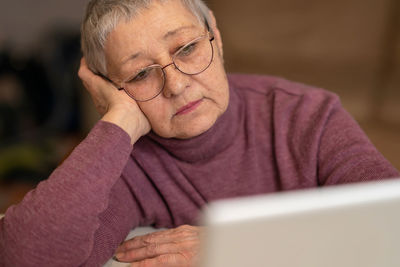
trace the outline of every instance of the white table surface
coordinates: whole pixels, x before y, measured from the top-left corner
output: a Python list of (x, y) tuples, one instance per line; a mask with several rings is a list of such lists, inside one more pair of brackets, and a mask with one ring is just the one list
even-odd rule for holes
[[(133, 238), (134, 236), (143, 235), (156, 231), (163, 230), (161, 229), (157, 229), (150, 227), (140, 227), (131, 231), (128, 235), (125, 240), (127, 240)], [(128, 263), (121, 263), (116, 261), (112, 259), (111, 259), (102, 267), (127, 267), (131, 265)]]

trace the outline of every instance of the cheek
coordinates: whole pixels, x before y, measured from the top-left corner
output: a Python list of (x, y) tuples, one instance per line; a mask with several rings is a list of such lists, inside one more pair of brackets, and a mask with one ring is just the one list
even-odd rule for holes
[(151, 101), (147, 102), (138, 103), (139, 106), (151, 125), (152, 129), (158, 129), (165, 128), (170, 116), (169, 108), (167, 107), (165, 103), (162, 103), (162, 101), (155, 101), (157, 98)]
[(222, 63), (219, 57), (215, 61), (211, 68), (209, 72), (204, 73), (204, 77), (201, 78), (203, 87), (206, 88), (210, 98), (212, 98), (220, 108), (227, 105), (227, 103), (229, 96), (229, 87), (227, 78), (225, 70)]

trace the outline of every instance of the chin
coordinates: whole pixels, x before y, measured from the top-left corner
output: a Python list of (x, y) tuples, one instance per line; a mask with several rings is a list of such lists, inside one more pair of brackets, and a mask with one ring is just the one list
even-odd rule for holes
[(195, 124), (184, 128), (181, 132), (176, 134), (175, 138), (182, 139), (187, 139), (195, 137), (200, 135), (209, 130), (214, 124), (216, 120), (217, 119), (210, 119), (206, 120), (199, 120), (194, 123)]
[(181, 139), (189, 139), (198, 136), (202, 134), (211, 128), (213, 124), (212, 124), (207, 127), (199, 127), (188, 129), (188, 130), (181, 133), (175, 136), (177, 137), (174, 138)]
[(189, 139), (200, 135), (210, 129), (214, 124), (218, 116), (215, 115), (210, 118), (210, 116), (202, 116), (198, 118), (193, 119), (190, 123), (179, 123), (173, 130), (169, 131), (158, 131), (154, 129), (153, 130), (156, 134), (164, 138)]
[(158, 128), (152, 127), (154, 132), (161, 137), (165, 138), (188, 139), (198, 136), (208, 131), (214, 125), (217, 120), (225, 111), (227, 107), (227, 104), (221, 108), (213, 102), (206, 101), (199, 108), (199, 109), (190, 114), (183, 115), (182, 117), (177, 117), (169, 121), (170, 123), (167, 125), (165, 124)]
[(189, 123), (184, 124), (184, 127), (180, 128), (176, 133), (175, 138), (180, 139), (187, 139), (195, 137), (200, 135), (208, 131), (215, 123), (220, 116), (225, 112), (226, 108), (226, 106), (222, 111), (217, 108), (209, 108), (207, 113), (194, 119)]

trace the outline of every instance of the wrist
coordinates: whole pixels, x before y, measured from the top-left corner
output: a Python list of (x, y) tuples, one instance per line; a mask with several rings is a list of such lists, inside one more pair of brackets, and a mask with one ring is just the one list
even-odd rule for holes
[[(140, 121), (137, 114), (130, 112), (126, 110), (110, 110), (100, 119), (115, 124), (124, 130), (131, 138), (131, 144), (133, 144), (142, 136), (148, 133), (150, 129), (150, 126), (144, 125)], [(144, 124), (148, 124), (147, 120)], [(141, 114), (141, 116), (145, 116)]]

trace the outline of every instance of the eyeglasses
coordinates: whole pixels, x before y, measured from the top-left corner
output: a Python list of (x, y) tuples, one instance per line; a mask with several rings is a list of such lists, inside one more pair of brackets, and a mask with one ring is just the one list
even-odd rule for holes
[(160, 94), (164, 88), (166, 79), (165, 68), (173, 64), (177, 70), (186, 75), (196, 75), (205, 71), (211, 64), (213, 59), (214, 53), (212, 42), (214, 40), (214, 36), (208, 31), (205, 35), (199, 37), (191, 41), (179, 49), (172, 57), (172, 62), (164, 66), (157, 64), (151, 65), (137, 71), (122, 83), (121, 87), (117, 87), (118, 90), (123, 90), (132, 98), (137, 101), (142, 102), (152, 100)]

